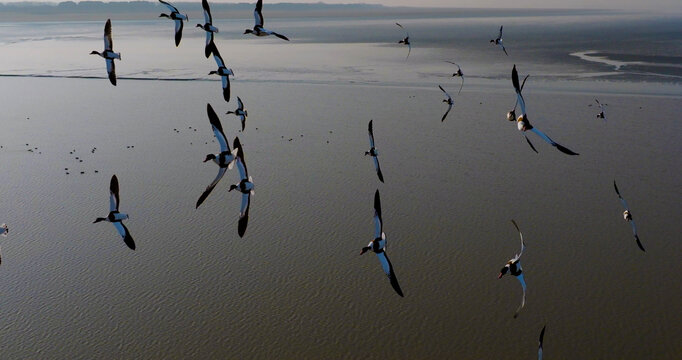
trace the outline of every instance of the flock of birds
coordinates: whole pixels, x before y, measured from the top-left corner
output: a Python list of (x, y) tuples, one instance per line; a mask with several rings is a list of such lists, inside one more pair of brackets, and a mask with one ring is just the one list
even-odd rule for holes
[[(238, 226), (238, 234), (242, 238), (246, 231), (251, 197), (254, 193), (254, 183), (247, 170), (243, 149), (239, 138), (235, 136), (231, 150), (228, 137), (224, 133), (219, 117), (211, 105), (207, 103), (207, 115), (215, 137), (219, 144), (219, 152), (206, 155), (204, 162), (213, 161), (218, 167), (218, 174), (199, 197), (196, 203), (197, 209), (208, 197), (229, 169), (236, 164), (239, 174), (239, 182), (230, 185), (228, 192), (237, 189), (242, 195)], [(528, 75), (520, 82), (515, 64), (511, 73), (511, 78), (516, 97), (514, 108), (507, 113), (507, 120), (516, 122), (518, 128), (533, 151), (538, 152), (534, 145), (525, 134), (526, 130), (533, 132), (546, 142), (568, 156), (579, 154), (556, 142), (531, 124), (526, 109), (526, 104), (522, 94)], [(404, 295), (386, 251), (387, 240), (383, 225), (380, 196), (378, 188), (374, 196), (374, 239), (361, 249), (361, 254), (371, 251), (375, 253), (392, 287), (400, 297)], [(204, 23), (195, 25), (205, 31), (206, 41), (204, 54), (208, 59), (212, 54), (218, 68), (208, 74), (221, 76), (224, 101), (229, 102), (231, 97), (229, 76), (234, 76), (233, 70), (227, 67), (214, 41), (214, 35), (220, 31), (212, 22), (211, 12), (207, 0), (202, 0)], [(120, 212), (119, 182), (117, 176), (113, 175), (110, 182), (110, 201), (109, 214), (105, 217), (98, 217), (94, 222), (111, 222), (129, 249), (135, 250), (136, 245), (127, 227), (123, 224), (123, 220), (128, 219), (128, 215)], [(518, 316), (526, 301), (526, 285), (520, 260), (526, 247), (522, 232), (514, 219), (510, 220), (519, 234), (521, 245), (520, 252), (507, 262), (500, 271), (498, 279), (509, 273), (517, 278), (522, 287), (523, 293), (521, 303), (514, 315), (514, 319)], [(121, 54), (113, 51), (112, 26), (109, 18), (104, 26), (104, 48), (103, 52), (91, 51), (90, 55), (98, 55), (105, 59), (108, 77), (112, 85), (116, 86), (115, 60), (121, 60)], [(171, 4), (163, 0), (158, 0), (170, 10), (169, 14), (162, 13), (158, 16), (173, 20), (175, 24), (174, 40), (177, 47), (181, 43), (184, 22), (190, 21), (188, 17)], [(283, 40), (289, 41), (288, 37), (263, 27), (262, 0), (258, 0), (254, 12), (254, 28), (245, 30), (243, 34), (250, 34), (260, 37), (272, 35)], [(370, 149), (364, 153), (371, 157), (379, 180), (383, 183), (384, 179), (378, 160), (379, 153), (375, 145), (373, 121), (369, 120), (368, 128)], [(624, 220), (630, 223), (638, 248), (645, 250), (638, 236), (636, 227), (629, 206), (622, 196), (614, 180), (615, 191), (625, 210), (623, 214)], [(237, 108), (226, 113), (239, 117), (241, 124), (241, 132), (245, 130), (248, 113), (241, 98), (237, 96)], [(454, 100), (440, 84), (439, 88), (446, 97), (443, 101), (449, 106), (440, 121), (444, 121), (454, 104)], [(405, 37), (397, 42), (408, 47), (407, 59), (411, 52), (410, 34), (402, 24), (395, 24), (405, 31)], [(446, 61), (458, 67), (451, 77), (461, 77), (461, 82), (458, 94), (460, 94), (464, 83), (464, 75), (460, 66), (456, 62)], [(489, 41), (499, 47), (509, 57), (503, 43), (501, 26), (497, 37)], [(543, 342), (546, 327), (543, 326), (539, 339), (538, 358), (542, 360)], [(604, 104), (595, 99), (601, 111), (595, 116), (606, 121)], [(0, 227), (0, 235), (7, 236), (9, 227), (3, 223)], [(515, 115), (518, 108), (521, 115)]]

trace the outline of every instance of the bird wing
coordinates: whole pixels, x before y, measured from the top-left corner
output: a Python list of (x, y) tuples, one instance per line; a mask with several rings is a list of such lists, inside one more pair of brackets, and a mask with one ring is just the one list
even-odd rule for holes
[(498, 39), (501, 39), (502, 38), (503, 24), (500, 28), (499, 32)]
[(287, 41), (290, 41), (289, 38), (284, 35), (274, 32), (271, 31), (270, 33), (273, 35), (274, 35), (279, 38)]
[(172, 12), (179, 12), (177, 8), (174, 7), (174, 6), (167, 2), (162, 0), (159, 0), (159, 2), (163, 4), (169, 8)]
[(453, 105), (451, 103), (447, 104), (449, 105), (448, 108), (442, 117), (441, 121), (443, 122), (449, 113)]
[(209, 195), (222, 178), (225, 173), (226, 173), (227, 169), (227, 168), (220, 167), (218, 173), (216, 177), (213, 181), (205, 190), (197, 201), (195, 209), (196, 208), (198, 208), (204, 201)]
[(368, 129), (370, 146), (372, 148), (376, 147), (375, 146), (373, 134), (373, 120), (370, 120), (368, 125)]
[(386, 251), (382, 251), (376, 254), (380, 262), (385, 273), (388, 277), (392, 286), (396, 293), (402, 297), (404, 296), (400, 287), (396, 276), (393, 270), (392, 265), (385, 252)]
[(119, 184), (116, 175), (113, 175), (110, 182), (110, 211), (118, 211), (120, 199), (119, 201)]
[(546, 324), (542, 329), (539, 337), (538, 354), (538, 360), (542, 360), (543, 348), (543, 341), (545, 332)]
[(639, 236), (638, 238), (636, 226), (633, 220), (630, 221), (630, 222), (633, 232), (633, 234), (636, 240), (636, 242), (639, 248), (643, 251), (645, 251), (644, 247), (643, 246), (640, 241)]
[(524, 100), (521, 92), (523, 88), (528, 77), (528, 75), (524, 78), (523, 82), (520, 86), (519, 83), (518, 73), (515, 66), (515, 64), (512, 71), (512, 81), (515, 91), (517, 95), (517, 104), (514, 108), (515, 110), (517, 105), (520, 105), (522, 114), (526, 114), (525, 100)]
[(178, 46), (181, 40), (183, 27), (183, 20), (177, 19), (179, 20), (175, 20), (175, 41), (176, 47)]
[(374, 163), (375, 167), (378, 177), (383, 184), (384, 181), (383, 176), (381, 171), (379, 163), (378, 158), (377, 156), (372, 156)]
[[(407, 43), (408, 47), (408, 53), (406, 57), (406, 61), (407, 59), (407, 57), (408, 59), (411, 52), (411, 43), (409, 42)], [(409, 36), (408, 37), (409, 39)]]
[(449, 100), (452, 100), (451, 96), (442, 88), (443, 87), (439, 85), (439, 87), (441, 90), (446, 96)]
[(210, 123), (212, 126), (215, 136), (219, 143), (221, 152), (230, 152), (229, 143), (228, 145), (227, 139), (223, 131), (220, 120), (210, 104), (207, 104), (207, 112), (209, 119)]
[(380, 197), (378, 188), (375, 193), (374, 202), (374, 210), (375, 208), (374, 217), (375, 231), (374, 235), (375, 239), (382, 237), (383, 230), (383, 226), (381, 210)]
[(578, 155), (580, 154), (576, 153), (569, 149), (555, 142), (545, 134), (539, 130), (535, 127), (529, 130), (533, 132), (538, 135), (544, 140), (550, 144), (555, 147), (560, 151), (566, 154), (571, 155)]
[(238, 137), (235, 137), (233, 144), (233, 148), (237, 149), (237, 167), (239, 171), (240, 175), (241, 180), (248, 180), (248, 173), (247, 168), (245, 162), (243, 150), (240, 142)]
[(202, 0), (202, 5), (205, 21), (205, 23), (210, 24), (212, 24), (212, 18), (209, 5), (207, 1), (208, 0)]
[(217, 49), (214, 43), (214, 33), (209, 31), (206, 31), (206, 38), (205, 53), (205, 57), (208, 58), (211, 54), (212, 51), (217, 51)]
[(104, 32), (104, 49), (106, 50), (113, 51), (113, 43), (111, 31), (111, 23), (110, 19), (108, 19), (105, 25)]
[(239, 115), (242, 127), (242, 133), (245, 129), (246, 116), (244, 115)]
[(524, 137), (531, 148), (531, 149), (537, 153), (538, 153), (538, 152), (528, 137), (524, 134)]
[(519, 233), (521, 242), (521, 249), (520, 253), (516, 255), (516, 259), (518, 260), (522, 255), (526, 247), (523, 237), (522, 233), (519, 228), (516, 222), (512, 219), (511, 221)]
[(244, 235), (248, 224), (249, 211), (250, 205), (250, 199), (251, 193), (250, 192), (246, 193), (242, 193), (242, 200), (240, 212), (240, 217), (238, 223), (238, 233), (241, 238)]
[(621, 202), (625, 209), (629, 211), (630, 210), (628, 205), (625, 199), (622, 197), (616, 184), (616, 182), (614, 179), (614, 187), (617, 194)]
[(463, 87), (464, 81), (464, 77), (462, 74), (461, 79), (461, 84), (460, 88), (458, 92), (458, 96), (460, 94)]
[(210, 45), (211, 49), (212, 54), (213, 52), (214, 59), (216, 63), (219, 68), (224, 67), (226, 67), (223, 59), (220, 53), (215, 45), (212, 41)]
[(114, 59), (105, 59), (106, 64), (107, 68), (108, 77), (112, 85), (116, 86), (116, 75), (115, 68)]
[(130, 249), (135, 250), (136, 246), (134, 241), (127, 228), (122, 222), (118, 221), (112, 223), (120, 235), (123, 239), (124, 242)]
[(237, 97), (238, 107), (239, 110), (244, 110), (244, 105), (241, 99), (239, 98), (241, 97)]
[(501, 39), (499, 45), (500, 45), (502, 49), (506, 56), (507, 55), (508, 57), (508, 54), (503, 44), (502, 43)]
[(221, 76), (223, 92), (223, 96), (225, 101), (229, 102), (230, 98), (230, 86), (229, 77), (228, 75), (225, 75)]
[(258, 27), (259, 25), (261, 28), (264, 24), (264, 19), (262, 13), (262, 0), (258, 0), (254, 11), (255, 25), (254, 27)]
[(523, 291), (522, 301), (520, 306), (517, 309), (514, 315), (514, 318), (518, 317), (520, 310), (525, 306), (526, 294), (526, 284), (522, 273), (519, 275), (515, 277), (520, 281)]

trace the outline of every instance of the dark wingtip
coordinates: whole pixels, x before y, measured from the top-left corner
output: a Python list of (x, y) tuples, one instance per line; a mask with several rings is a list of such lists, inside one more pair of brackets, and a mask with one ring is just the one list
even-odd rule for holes
[(576, 156), (580, 154), (576, 153), (569, 149), (559, 144), (556, 144), (556, 148), (563, 153), (570, 155), (573, 155)]
[(640, 241), (639, 237), (636, 234), (635, 237), (637, 244), (642, 251), (645, 252), (645, 250), (643, 246)]

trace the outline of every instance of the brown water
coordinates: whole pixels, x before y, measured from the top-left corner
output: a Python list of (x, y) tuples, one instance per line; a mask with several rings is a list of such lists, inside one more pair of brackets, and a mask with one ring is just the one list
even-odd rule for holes
[[(530, 134), (540, 154), (534, 154), (504, 114), (513, 98), (509, 91), (464, 91), (446, 121), (440, 122), (443, 106), (438, 88), (292, 84), (237, 84), (249, 112), (246, 133), (238, 133), (237, 117), (221, 116), (227, 137), (239, 135), (256, 188), (249, 227), (243, 240), (236, 233), (240, 196), (226, 191), (239, 175), (232, 169), (198, 211), (193, 208), (196, 199), (215, 176), (216, 166), (200, 161), (216, 148), (205, 112), (207, 100), (220, 113), (232, 108), (220, 99), (217, 82), (122, 81), (116, 89), (103, 80), (6, 78), (2, 80), (4, 133), (3, 144), (2, 222), (9, 223), (11, 234), (3, 242), (0, 312), (4, 356), (11, 358), (501, 358), (533, 358), (540, 328), (546, 323), (545, 354), (560, 358), (677, 358), (682, 352), (676, 337), (680, 330), (679, 225), (675, 220), (681, 192), (679, 98), (599, 94), (608, 105), (608, 124), (594, 118), (593, 95), (526, 91), (535, 126), (582, 155), (567, 157)], [(401, 299), (392, 290), (374, 255), (357, 256), (372, 236), (372, 196), (377, 187), (381, 192), (388, 251), (406, 297)], [(134, 253), (124, 246), (111, 225), (90, 223), (107, 212), (109, 177), (115, 173), (121, 182), (121, 210), (131, 214), (127, 224), (139, 247)], [(498, 270), (520, 247), (510, 219), (518, 221), (528, 245), (522, 261), (528, 285), (527, 305), (518, 319), (511, 318), (522, 296), (518, 282), (509, 276), (497, 281)], [(615, 178), (632, 209), (646, 253), (636, 247), (611, 184)], [(371, 118), (386, 184), (380, 184), (364, 151), (368, 148), (366, 125)], [(27, 152), (26, 142), (43, 153)]]

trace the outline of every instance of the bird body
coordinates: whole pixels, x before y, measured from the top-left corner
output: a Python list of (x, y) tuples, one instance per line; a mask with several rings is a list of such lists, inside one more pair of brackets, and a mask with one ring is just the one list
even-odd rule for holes
[(89, 55), (98, 55), (105, 59), (106, 64), (107, 68), (108, 77), (112, 85), (116, 86), (117, 82), (116, 77), (114, 59), (121, 60), (121, 54), (113, 51), (113, 43), (111, 27), (111, 22), (109, 18), (105, 24), (104, 33), (104, 49), (101, 53), (97, 51), (92, 51)]
[(119, 184), (116, 175), (113, 175), (110, 182), (110, 212), (105, 218), (98, 217), (93, 223), (104, 221), (112, 223), (122, 238), (124, 242), (130, 249), (135, 250), (135, 243), (126, 226), (121, 222), (129, 218), (127, 214), (119, 212), (119, 206), (120, 202), (119, 195)]

